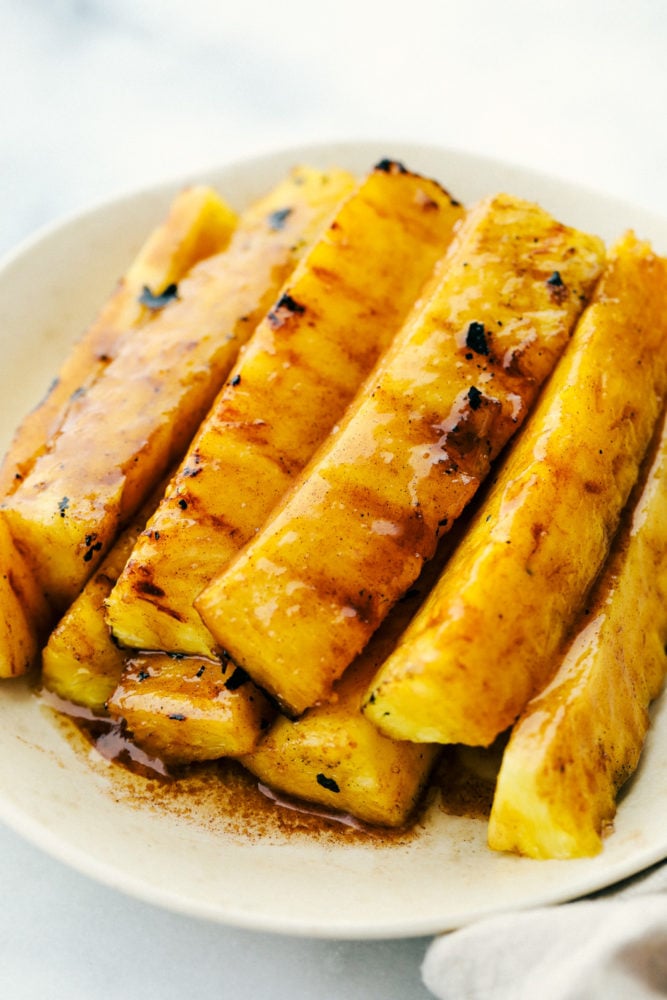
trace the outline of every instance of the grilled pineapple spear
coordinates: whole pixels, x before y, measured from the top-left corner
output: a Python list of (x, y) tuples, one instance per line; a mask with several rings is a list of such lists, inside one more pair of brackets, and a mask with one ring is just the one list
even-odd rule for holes
[(514, 727), (503, 756), (489, 824), (489, 844), (493, 849), (513, 851), (537, 858), (571, 858), (599, 853), (603, 828), (614, 818), (618, 788), (636, 769), (649, 724), (648, 705), (660, 692), (667, 669), (667, 429), (663, 415), (656, 446), (651, 450), (607, 563), (593, 593), (587, 598), (585, 613), (569, 638), (552, 682), (530, 702)]
[(14, 491), (26, 476), (52, 436), (62, 425), (72, 399), (76, 399), (101, 373), (117, 352), (124, 338), (132, 336), (157, 315), (140, 301), (145, 288), (157, 294), (180, 280), (198, 261), (224, 250), (236, 225), (236, 215), (213, 189), (203, 186), (186, 188), (174, 199), (166, 220), (153, 231), (120, 281), (115, 291), (84, 335), (74, 346), (46, 397), (22, 422), (0, 467), (0, 494)]
[(254, 750), (240, 757), (240, 762), (272, 790), (343, 813), (349, 814), (369, 824), (397, 828), (406, 824), (414, 810), (441, 748), (433, 744), (419, 744), (391, 740), (381, 734), (361, 713), (361, 704), (367, 687), (380, 662), (373, 639), (368, 648), (369, 654), (362, 653), (335, 686), (336, 700), (307, 710), (300, 718), (293, 721), (281, 714)]
[(152, 755), (174, 764), (251, 752), (275, 714), (274, 707), (241, 670), (235, 670), (228, 661), (216, 662), (208, 659), (157, 654), (139, 655), (134, 651), (120, 648), (112, 639), (104, 614), (104, 604), (125, 564), (138, 537), (164, 491), (161, 487), (121, 534), (97, 570), (51, 634), (42, 655), (42, 681), (45, 687), (69, 702), (85, 706), (95, 714), (123, 718), (136, 743)]
[(215, 642), (192, 605), (198, 594), (253, 535), (338, 418), (381, 351), (386, 348), (447, 245), (463, 211), (435, 182), (413, 175), (395, 163), (383, 162), (341, 206), (334, 219), (295, 271), (276, 306), (260, 324), (191, 445), (162, 503), (142, 534), (108, 602), (108, 620), (118, 641), (130, 647), (214, 656)]
[(243, 215), (226, 251), (194, 266), (141, 336), (122, 343), (117, 354), (91, 386), (71, 403), (64, 422), (14, 493), (4, 501), (4, 511), (17, 546), (28, 558), (39, 581), (56, 609), (69, 605), (122, 528), (175, 461), (180, 458), (227, 375), (241, 344), (245, 342), (300, 256), (354, 181), (343, 171), (322, 172), (305, 168), (298, 170)]
[(49, 627), (51, 615), (48, 605), (29, 568), (16, 548), (4, 519), (0, 517), (0, 678), (9, 678), (23, 674), (38, 662), (41, 635)]
[[(278, 303), (259, 326), (194, 441), (155, 516), (151, 519), (109, 600), (108, 619), (121, 643), (212, 655), (214, 642), (193, 608), (194, 597), (257, 528), (340, 413), (381, 350), (387, 345), (446, 245), (463, 210), (436, 184), (385, 161), (351, 195), (291, 278)], [(266, 701), (251, 682), (222, 696), (225, 668), (209, 664), (199, 680), (198, 662), (186, 657), (157, 672), (152, 658), (150, 680), (134, 667), (125, 674), (109, 705), (113, 713), (124, 718), (135, 738), (147, 751), (172, 760), (176, 749), (180, 761), (248, 752), (258, 740), (267, 717)], [(184, 672), (179, 689), (178, 671)]]
[(400, 739), (488, 745), (515, 720), (530, 698), (549, 680), (557, 652), (605, 558), (622, 509), (636, 479), (667, 388), (667, 263), (629, 233), (615, 248), (596, 293), (524, 433), (501, 470), (497, 482), (426, 603), (374, 681), (365, 712), (384, 734)]
[(173, 765), (245, 754), (253, 750), (275, 716), (275, 707), (252, 682), (246, 673), (226, 660), (221, 662), (199, 657), (184, 657), (167, 654), (152, 653), (130, 659), (120, 682), (107, 702), (111, 717), (123, 720), (134, 742), (151, 755)]
[(406, 824), (413, 813), (440, 749), (435, 745), (393, 741), (383, 736), (362, 714), (361, 705), (367, 688), (375, 672), (393, 648), (434, 580), (439, 559), (435, 559), (425, 569), (417, 584), (394, 608), (363, 651), (336, 684), (332, 700), (309, 709), (295, 722), (281, 715), (252, 752), (241, 757), (241, 763), (272, 789), (355, 817), (370, 824), (397, 828)]
[(397, 598), (410, 586), (434, 551), (439, 534), (452, 525), (488, 471), (490, 462), (517, 428), (569, 337), (578, 315), (599, 274), (604, 250), (600, 241), (559, 224), (538, 207), (504, 195), (482, 202), (469, 214), (443, 260), (429, 296), (420, 301), (342, 422), (258, 535), (200, 596), (195, 605), (220, 645), (293, 715), (329, 696), (332, 685), (364, 645)]
[[(180, 279), (196, 262), (222, 250), (228, 242), (236, 223), (236, 215), (213, 190), (207, 187), (198, 186), (185, 189), (174, 199), (167, 217), (148, 238), (96, 319), (72, 350), (47, 396), (21, 423), (0, 466), (0, 495), (11, 493), (17, 489), (64, 420), (71, 404), (98, 377), (125, 339), (137, 334), (140, 329), (151, 321), (153, 313), (139, 301), (144, 288), (159, 290)], [(43, 633), (52, 625), (52, 615), (31, 570), (12, 539), (4, 519), (0, 525), (0, 606), (3, 624), (0, 639), (0, 676), (12, 676), (24, 672), (37, 661)]]
[(67, 701), (86, 706), (96, 714), (103, 714), (108, 699), (115, 689), (127, 664), (128, 653), (113, 642), (105, 618), (105, 603), (133, 548), (136, 540), (165, 490), (162, 483), (116, 540), (102, 562), (51, 633), (42, 654), (42, 681), (45, 687)]

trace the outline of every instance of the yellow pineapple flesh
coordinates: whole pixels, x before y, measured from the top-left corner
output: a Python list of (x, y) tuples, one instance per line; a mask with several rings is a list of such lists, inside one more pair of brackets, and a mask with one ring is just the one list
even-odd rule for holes
[(309, 239), (314, 238), (354, 181), (347, 172), (300, 168), (244, 213), (225, 251), (196, 264), (161, 305), (157, 316), (142, 328), (142, 337), (123, 340), (115, 356), (93, 383), (70, 404), (64, 421), (15, 491), (4, 500), (3, 508), (17, 547), (26, 557), (53, 606), (60, 611), (72, 601), (122, 529), (162, 477), (180, 459), (226, 377), (238, 353), (304, 251)]
[(637, 767), (649, 724), (649, 705), (662, 689), (667, 668), (667, 432), (663, 416), (655, 449), (651, 452), (612, 549), (611, 555), (578, 623), (559, 658), (558, 669), (550, 684), (530, 702), (514, 727), (502, 760), (489, 825), (489, 844), (494, 849), (511, 851), (537, 858), (567, 858), (594, 855), (602, 849), (602, 835), (615, 816), (617, 791)]
[(433, 578), (432, 567), (427, 567), (418, 584), (392, 611), (368, 645), (336, 684), (332, 701), (308, 709), (297, 721), (279, 716), (253, 752), (240, 758), (242, 763), (263, 782), (275, 791), (349, 815), (369, 824), (399, 828), (410, 820), (441, 748), (432, 745), (393, 741), (382, 735), (362, 714), (361, 705), (367, 686), (378, 667), (389, 653), (422, 600)]
[(162, 485), (141, 509), (117, 539), (99, 567), (52, 631), (42, 652), (42, 684), (63, 700), (87, 707), (95, 714), (105, 714), (107, 701), (120, 681), (129, 653), (114, 642), (105, 619), (105, 603), (131, 552), (138, 536), (145, 527), (147, 519), (154, 510), (163, 492)]
[(121, 681), (107, 702), (111, 717), (122, 719), (135, 743), (148, 753), (170, 764), (180, 764), (248, 753), (253, 750), (275, 715), (274, 706), (250, 680), (245, 672), (228, 661), (214, 661), (206, 658), (173, 656), (166, 654), (146, 654), (129, 660)]
[(365, 713), (386, 735), (406, 739), (487, 746), (519, 716), (526, 704), (548, 681), (555, 668), (555, 656), (605, 558), (653, 431), (667, 386), (667, 263), (629, 233), (614, 249), (595, 296), (529, 422), (499, 472), (494, 485), (423, 608), (374, 680), (366, 704)]
[(246, 346), (211, 411), (193, 441), (165, 497), (139, 540), (108, 602), (108, 620), (121, 644), (138, 647), (214, 656), (217, 645), (193, 605), (196, 597), (255, 533), (341, 414), (362, 380), (398, 328), (444, 250), (463, 211), (438, 184), (386, 163), (383, 169), (375, 169), (346, 200), (290, 278), (279, 299)]
[(490, 462), (517, 429), (562, 350), (600, 272), (605, 249), (599, 240), (564, 226), (533, 204), (503, 195), (483, 201), (469, 213), (437, 268), (436, 276), (340, 423), (258, 534), (197, 600), (196, 606), (219, 644), (282, 704), (287, 713), (295, 715), (329, 696), (332, 686), (434, 552), (438, 537), (451, 527), (489, 470)]
[(17, 430), (0, 467), (0, 494), (14, 491), (28, 474), (37, 459), (64, 421), (70, 406), (101, 374), (118, 351), (124, 340), (135, 335), (155, 318), (156, 313), (141, 302), (144, 288), (157, 295), (173, 284), (177, 284), (196, 263), (223, 250), (228, 244), (237, 222), (237, 216), (212, 188), (202, 186), (185, 188), (175, 197), (165, 220), (151, 233), (95, 320), (72, 349), (44, 400), (26, 416)]
[(36, 584), (30, 568), (16, 548), (7, 525), (0, 514), (0, 678), (9, 678), (25, 674), (39, 662), (41, 634), (50, 626), (51, 611), (40, 589)]

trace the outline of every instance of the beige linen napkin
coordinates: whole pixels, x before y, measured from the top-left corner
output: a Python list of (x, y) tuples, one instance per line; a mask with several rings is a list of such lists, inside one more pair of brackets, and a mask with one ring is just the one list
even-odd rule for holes
[(575, 902), (490, 918), (436, 939), (429, 945), (422, 967), (424, 985), (440, 1000), (627, 1000), (646, 1000), (667, 996), (667, 862), (598, 896)]

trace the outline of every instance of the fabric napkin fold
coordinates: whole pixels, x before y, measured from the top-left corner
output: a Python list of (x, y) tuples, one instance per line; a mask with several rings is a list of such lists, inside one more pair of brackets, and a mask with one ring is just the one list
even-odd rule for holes
[(422, 967), (423, 983), (440, 1000), (599, 1000), (647, 1000), (667, 996), (667, 862), (633, 879), (590, 898), (566, 904), (495, 916), (435, 939), (428, 947)]

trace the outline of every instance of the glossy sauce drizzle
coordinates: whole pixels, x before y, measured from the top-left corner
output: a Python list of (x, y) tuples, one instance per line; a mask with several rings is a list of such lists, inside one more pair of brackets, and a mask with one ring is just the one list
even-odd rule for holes
[(343, 841), (372, 839), (381, 845), (404, 844), (418, 835), (427, 812), (434, 807), (448, 814), (486, 820), (489, 815), (503, 743), (502, 738), (490, 748), (445, 747), (416, 812), (408, 826), (395, 830), (371, 826), (348, 814), (331, 810), (275, 791), (259, 781), (232, 759), (177, 766), (169, 765), (139, 748), (126, 733), (123, 725), (42, 689), (38, 696), (54, 711), (72, 740), (113, 766), (114, 791), (117, 785), (141, 805), (148, 800), (151, 805), (207, 822), (212, 809), (227, 830), (250, 838), (271, 835), (304, 835)]

